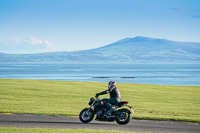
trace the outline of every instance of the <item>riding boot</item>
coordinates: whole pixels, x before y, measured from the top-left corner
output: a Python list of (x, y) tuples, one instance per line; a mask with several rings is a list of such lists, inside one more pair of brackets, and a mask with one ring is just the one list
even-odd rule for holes
[(108, 110), (107, 115), (111, 115), (115, 110), (115, 109), (110, 103), (106, 103), (106, 105), (109, 109), (109, 112)]

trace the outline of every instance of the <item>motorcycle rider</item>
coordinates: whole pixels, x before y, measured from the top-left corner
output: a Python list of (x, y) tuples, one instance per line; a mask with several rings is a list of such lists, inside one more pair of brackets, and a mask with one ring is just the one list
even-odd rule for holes
[(114, 112), (115, 108), (112, 108), (114, 107), (110, 104), (114, 104), (112, 105), (116, 104), (116, 103), (121, 101), (121, 96), (120, 92), (117, 88), (116, 86), (116, 82), (115, 81), (111, 81), (109, 82), (108, 83), (108, 90), (102, 91), (104, 92), (97, 93), (96, 96), (97, 97), (100, 95), (108, 94), (109, 92), (110, 96), (110, 99), (102, 99), (104, 103), (109, 109), (108, 113), (106, 114), (110, 115)]

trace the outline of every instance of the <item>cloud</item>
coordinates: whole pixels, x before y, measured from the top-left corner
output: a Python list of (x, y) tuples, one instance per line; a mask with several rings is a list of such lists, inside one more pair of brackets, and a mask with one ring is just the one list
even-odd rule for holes
[(13, 39), (4, 39), (0, 40), (1, 45), (2, 44), (9, 45), (14, 44), (18, 44), (23, 43), (23, 41), (17, 38)]
[(37, 45), (44, 44), (46, 47), (47, 48), (49, 49), (53, 47), (53, 45), (47, 40), (42, 40), (34, 37), (30, 37), (26, 40), (25, 38), (24, 42), (27, 42), (33, 45)]
[(21, 39), (17, 38), (13, 39), (8, 39), (0, 40), (0, 43), (8, 45), (24, 44), (28, 44), (27, 45), (29, 44), (34, 45), (45, 45), (47, 49), (48, 48), (52, 48), (54, 46), (47, 40), (45, 40), (39, 39), (35, 37), (32, 36), (26, 39)]
[(53, 49), (53, 45), (47, 40), (40, 39), (32, 36), (24, 39), (15, 38), (13, 39), (0, 39), (0, 52), (17, 53), (24, 53), (41, 52), (45, 52), (52, 51)]
[(39, 39), (34, 37), (30, 37), (27, 42), (29, 42), (31, 44), (35, 45), (39, 44), (43, 44), (43, 41)]
[(50, 43), (48, 42), (50, 41), (45, 40), (43, 41), (47, 48), (49, 48), (49, 49), (53, 47), (54, 46)]
[(184, 15), (189, 16), (193, 18), (200, 18), (200, 11), (196, 11), (196, 10), (181, 6), (174, 6), (173, 8), (172, 6), (172, 10), (177, 11), (184, 14)]
[(21, 43), (21, 40), (17, 38), (14, 40), (16, 43)]
[(195, 18), (200, 18), (200, 12), (192, 12), (192, 17)]
[(183, 11), (188, 10), (188, 8), (181, 6), (175, 6), (171, 8), (173, 9), (171, 10)]

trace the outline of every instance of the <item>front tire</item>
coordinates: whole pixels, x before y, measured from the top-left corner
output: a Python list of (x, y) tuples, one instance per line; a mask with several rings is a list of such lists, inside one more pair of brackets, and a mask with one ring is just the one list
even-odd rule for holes
[(87, 123), (93, 120), (94, 116), (94, 112), (90, 109), (88, 108), (83, 109), (80, 113), (79, 116), (80, 121), (84, 123)]
[(120, 124), (124, 125), (130, 122), (132, 116), (130, 111), (127, 109), (120, 109), (116, 112), (119, 112), (119, 116), (115, 117), (117, 118), (115, 119), (118, 124)]

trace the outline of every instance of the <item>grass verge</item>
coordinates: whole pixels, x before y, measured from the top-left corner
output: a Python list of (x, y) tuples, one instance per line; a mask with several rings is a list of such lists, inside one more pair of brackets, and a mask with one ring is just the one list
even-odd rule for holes
[(31, 133), (45, 133), (43, 132), (48, 133), (133, 133), (135, 132), (119, 131), (111, 131), (99, 130), (83, 129), (64, 129), (48, 128), (24, 128), (8, 127), (0, 127), (0, 129), (1, 133), (15, 133), (13, 132), (28, 133), (26, 132)]
[[(80, 111), (85, 107), (88, 107), (87, 103), (89, 99), (93, 96), (98, 92), (103, 91), (107, 88), (107, 83), (91, 82), (62, 81), (34, 80), (7, 79), (0, 79), (0, 113), (23, 113), (38, 114), (57, 115), (74, 116), (78, 116)], [(181, 86), (159, 85), (130, 84), (124, 83), (118, 83), (117, 86), (120, 91), (122, 96), (122, 100), (126, 100), (129, 101), (129, 105), (133, 106), (135, 113), (132, 117), (139, 119), (146, 119), (169, 120), (187, 121), (194, 122), (200, 122), (200, 86)], [(109, 95), (99, 97), (102, 98), (109, 97)]]

